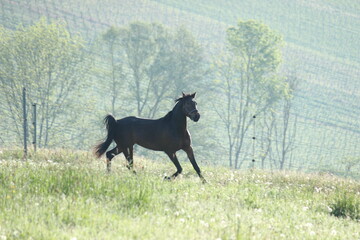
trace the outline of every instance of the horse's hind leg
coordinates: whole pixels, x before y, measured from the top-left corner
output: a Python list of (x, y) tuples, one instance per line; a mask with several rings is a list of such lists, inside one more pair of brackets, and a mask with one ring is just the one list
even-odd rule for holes
[(110, 172), (111, 170), (111, 162), (112, 158), (116, 156), (117, 154), (121, 153), (121, 152), (118, 147), (116, 147), (106, 153), (107, 163), (106, 161), (107, 165), (107, 171)]
[(124, 151), (123, 152), (125, 157), (128, 162), (127, 168), (130, 170), (132, 170), (135, 175), (137, 171), (133, 170), (133, 146), (128, 147), (130, 148), (124, 148)]
[(171, 178), (170, 177), (166, 177), (166, 179), (170, 180), (172, 178), (174, 178), (178, 176), (182, 172), (182, 168), (179, 162), (175, 153), (167, 153), (167, 154), (176, 167), (177, 169), (177, 170), (171, 177)]

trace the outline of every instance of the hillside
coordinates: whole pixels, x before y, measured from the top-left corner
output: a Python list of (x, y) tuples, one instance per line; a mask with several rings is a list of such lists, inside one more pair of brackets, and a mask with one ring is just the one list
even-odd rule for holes
[(227, 1), (220, 5), (218, 1), (191, 1), (155, 0), (157, 2), (189, 12), (208, 17), (231, 25), (239, 19), (257, 19), (266, 23), (274, 29), (284, 34), (285, 40), (289, 43), (305, 47), (318, 52), (341, 58), (347, 59), (356, 63), (360, 62), (358, 53), (355, 49), (360, 43), (358, 38), (360, 19), (358, 14), (360, 10), (360, 3), (352, 1), (296, 1), (286, 0), (266, 2), (258, 0), (253, 1), (247, 0), (239, 2), (234, 0)]
[(168, 239), (350, 239), (359, 239), (360, 199), (360, 182), (344, 179), (325, 174), (307, 174), (291, 172), (249, 171), (234, 171), (219, 167), (201, 167), (209, 184), (202, 184), (189, 164), (184, 164), (184, 173), (175, 180), (169, 182), (163, 180), (164, 175), (168, 175), (174, 171), (174, 166), (168, 161), (152, 161), (136, 158), (135, 163), (136, 175), (129, 172), (124, 165), (124, 157), (116, 157), (111, 174), (105, 174), (105, 163), (101, 160), (95, 160), (90, 153), (59, 150), (55, 151), (41, 151), (36, 154), (32, 153), (27, 161), (19, 160), (22, 151), (10, 150), (1, 150), (0, 155), (0, 237), (4, 239)]
[[(13, 29), (21, 24), (27, 25), (33, 23), (43, 16), (66, 22), (71, 33), (82, 35), (87, 41), (89, 46), (94, 45), (99, 34), (105, 31), (110, 25), (124, 25), (132, 21), (155, 21), (171, 26), (185, 25), (203, 45), (209, 60), (220, 49), (224, 48), (224, 39), (226, 28), (231, 25), (235, 25), (238, 19), (255, 19), (263, 22), (282, 34), (286, 42), (283, 52), (284, 63), (283, 71), (295, 72), (301, 80), (295, 99), (292, 116), (297, 118), (297, 133), (296, 146), (293, 153), (297, 161), (289, 168), (296, 169), (312, 169), (337, 167), (342, 159), (360, 155), (360, 83), (359, 79), (360, 73), (360, 3), (352, 1), (302, 1), (279, 0), (266, 3), (262, 1), (227, 1), (221, 4), (217, 1), (180, 1), (166, 0), (148, 1), (144, 0), (126, 1), (109, 0), (100, 2), (93, 0), (78, 1), (28, 0), (2, 0), (1, 4), (0, 24)], [(211, 109), (211, 103), (203, 107), (208, 110), (208, 115), (215, 114)]]
[(305, 159), (304, 163), (316, 157), (319, 162), (322, 158), (332, 162), (326, 164), (336, 164), (329, 159), (338, 159), (347, 156), (360, 154), (358, 146), (360, 139), (360, 83), (359, 79), (360, 73), (360, 3), (352, 1), (290, 1), (286, 0), (266, 2), (262, 1), (227, 1), (220, 5), (217, 1), (187, 1), (157, 0), (157, 2), (201, 16), (207, 17), (225, 24), (233, 25), (239, 19), (254, 19), (262, 21), (282, 34), (286, 42), (284, 50), (284, 69), (296, 72), (301, 78), (299, 90), (296, 94), (294, 115), (298, 116), (298, 126), (299, 132), (306, 133), (296, 140), (298, 148), (308, 148), (307, 154), (301, 151), (297, 152), (297, 156), (303, 155)]

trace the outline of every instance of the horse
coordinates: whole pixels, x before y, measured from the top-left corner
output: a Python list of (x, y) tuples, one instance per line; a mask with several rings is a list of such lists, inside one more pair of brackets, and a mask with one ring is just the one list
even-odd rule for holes
[[(95, 155), (99, 158), (106, 152), (106, 157), (107, 171), (111, 172), (111, 161), (118, 154), (123, 153), (128, 163), (127, 168), (133, 171), (133, 146), (136, 144), (148, 149), (152, 150), (165, 152), (175, 166), (177, 170), (171, 177), (164, 177), (168, 180), (176, 178), (183, 170), (176, 155), (177, 151), (181, 150), (185, 151), (193, 167), (204, 184), (206, 182), (199, 167), (196, 162), (191, 144), (191, 137), (187, 127), (187, 117), (196, 122), (200, 120), (200, 115), (197, 109), (197, 104), (194, 100), (196, 93), (190, 94), (186, 94), (182, 93), (182, 97), (175, 100), (175, 107), (163, 117), (158, 119), (147, 119), (131, 116), (116, 120), (110, 113), (103, 119), (107, 130), (107, 136), (104, 141), (95, 146)], [(116, 143), (116, 147), (109, 151), (107, 150), (113, 141)]]

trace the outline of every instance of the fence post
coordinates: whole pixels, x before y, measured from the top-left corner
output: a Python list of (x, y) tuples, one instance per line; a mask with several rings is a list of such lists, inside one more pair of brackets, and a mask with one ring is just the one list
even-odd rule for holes
[(24, 159), (27, 159), (27, 122), (26, 105), (26, 89), (27, 88), (23, 87), (23, 122), (24, 138)]
[(255, 149), (256, 133), (256, 126), (255, 122), (256, 118), (256, 115), (253, 115), (253, 134), (252, 141), (253, 139), (252, 146), (252, 168), (254, 168), (255, 164)]
[(36, 122), (36, 116), (37, 118), (36, 113), (37, 115), (36, 108), (36, 103), (33, 103), (33, 124), (32, 122), (33, 126), (33, 143), (32, 141), (34, 148), (35, 153), (37, 149), (36, 142), (36, 136), (37, 138), (36, 133), (37, 132), (36, 125), (37, 125)]

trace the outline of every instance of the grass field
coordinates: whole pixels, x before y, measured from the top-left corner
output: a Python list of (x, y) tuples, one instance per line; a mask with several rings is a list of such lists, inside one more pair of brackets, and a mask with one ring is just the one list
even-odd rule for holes
[(135, 158), (136, 176), (126, 169), (124, 159), (120, 157), (115, 159), (112, 174), (106, 174), (104, 161), (93, 158), (91, 154), (86, 152), (54, 151), (41, 151), (36, 154), (32, 153), (27, 161), (21, 160), (21, 151), (3, 150), (0, 154), (0, 239), (186, 239), (360, 239), (360, 183), (353, 180), (318, 174), (306, 174), (291, 172), (273, 172), (256, 170), (242, 171), (234, 171), (219, 167), (201, 166), (208, 183), (203, 185), (188, 162), (184, 164), (184, 173), (178, 179), (171, 181), (163, 181), (163, 177), (172, 173), (174, 169), (171, 163), (163, 160), (157, 162)]

